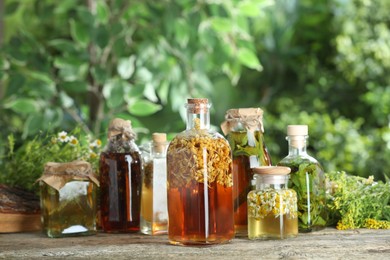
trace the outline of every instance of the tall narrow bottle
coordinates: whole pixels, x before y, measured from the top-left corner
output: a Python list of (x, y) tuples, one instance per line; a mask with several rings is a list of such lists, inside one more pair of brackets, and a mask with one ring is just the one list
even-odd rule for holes
[(186, 130), (178, 134), (170, 143), (167, 154), (168, 186), (168, 192), (169, 240), (171, 244), (188, 245), (216, 244), (230, 241), (234, 236), (233, 204), (232, 193), (232, 166), (231, 151), (228, 143), (222, 135), (210, 129), (209, 104), (207, 99), (188, 99), (187, 107), (187, 126)]
[(140, 228), (142, 233), (151, 235), (166, 234), (168, 226), (167, 192), (167, 173), (166, 152), (168, 145), (165, 133), (154, 133), (152, 136), (152, 141), (150, 144), (149, 151), (143, 157), (143, 178), (142, 185), (141, 208), (141, 226)]
[(135, 134), (132, 129), (130, 121), (117, 118), (111, 121), (108, 131), (108, 144), (104, 152), (101, 153), (100, 160), (100, 197), (101, 225), (104, 232), (137, 232), (140, 228), (140, 214), (141, 182), (141, 159), (139, 149), (135, 142)]
[(247, 195), (251, 189), (251, 181), (254, 175), (253, 168), (261, 166), (271, 166), (271, 159), (268, 153), (264, 140), (264, 129), (262, 120), (263, 116), (263, 111), (259, 108), (242, 108), (238, 109), (231, 109), (226, 112), (225, 121), (220, 125), (229, 142), (231, 148), (233, 157), (233, 183), (234, 213), (235, 229), (236, 235), (246, 235), (248, 230), (247, 227), (248, 220), (247, 213)]
[(307, 154), (308, 125), (289, 125), (287, 128), (287, 138), (289, 145), (289, 151), (288, 156), (282, 159), (277, 165), (286, 166), (291, 168), (289, 187), (294, 189), (296, 191), (298, 200), (298, 223), (300, 232), (309, 232), (321, 229), (325, 227), (328, 219), (328, 214), (326, 206), (326, 192), (325, 177), (323, 169), (317, 160)]

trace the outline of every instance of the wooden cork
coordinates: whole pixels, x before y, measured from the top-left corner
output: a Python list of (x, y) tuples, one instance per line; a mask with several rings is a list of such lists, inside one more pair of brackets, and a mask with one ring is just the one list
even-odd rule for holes
[(153, 146), (156, 152), (161, 153), (163, 152), (166, 144), (167, 138), (165, 133), (154, 133), (152, 134)]
[(291, 171), (292, 170), (288, 167), (280, 166), (262, 166), (260, 167), (251, 168), (255, 173), (265, 175), (288, 175)]
[(308, 134), (308, 126), (306, 125), (288, 125), (287, 128), (287, 135), (290, 136), (307, 136)]
[(196, 114), (203, 113), (207, 111), (209, 107), (208, 99), (206, 98), (189, 98), (191, 99), (187, 99), (187, 108), (189, 111), (190, 112)]

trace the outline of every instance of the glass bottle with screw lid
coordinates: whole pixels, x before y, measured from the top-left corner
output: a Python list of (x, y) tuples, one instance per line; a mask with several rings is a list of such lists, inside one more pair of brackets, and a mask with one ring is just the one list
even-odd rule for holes
[(328, 220), (328, 214), (326, 206), (326, 190), (325, 177), (323, 169), (319, 162), (314, 158), (307, 154), (308, 125), (288, 125), (287, 130), (287, 140), (289, 144), (289, 154), (279, 162), (278, 165), (290, 167), (291, 169), (289, 187), (293, 189), (297, 192), (298, 200), (298, 216), (299, 232), (308, 232), (325, 228)]
[(141, 208), (141, 221), (140, 228), (142, 233), (151, 235), (166, 234), (168, 226), (167, 197), (167, 176), (166, 151), (169, 143), (167, 141), (165, 133), (153, 133), (152, 137), (152, 141), (149, 145), (149, 151), (143, 155), (143, 176), (142, 185)]
[(296, 237), (298, 233), (297, 202), (296, 192), (292, 189), (287, 188), (290, 170), (288, 167), (274, 166), (267, 166), (263, 167), (254, 168), (255, 173), (254, 178), (255, 186), (254, 190), (250, 191), (248, 195), (248, 239), (283, 239), (291, 237)]
[(132, 129), (130, 121), (117, 118), (111, 121), (108, 130), (108, 144), (104, 151), (101, 153), (99, 165), (100, 169), (100, 185), (101, 183), (100, 196), (101, 224), (104, 232), (138, 232), (140, 228), (140, 206), (142, 181), (141, 168), (141, 158), (139, 149), (135, 142), (135, 134)]
[(232, 195), (232, 168), (231, 151), (228, 143), (222, 135), (210, 129), (209, 103), (207, 99), (188, 99), (187, 108), (187, 129), (179, 134), (170, 142), (167, 153), (168, 189), (169, 240), (171, 244), (184, 245), (199, 245), (225, 243), (231, 240), (234, 236), (233, 204)]
[(225, 121), (221, 124), (221, 128), (228, 140), (232, 150), (233, 162), (233, 183), (234, 213), (235, 229), (236, 235), (246, 235), (248, 230), (247, 225), (247, 195), (251, 189), (251, 181), (254, 175), (252, 168), (263, 166), (270, 166), (272, 163), (264, 139), (263, 114), (263, 110), (259, 108), (241, 108), (237, 109), (230, 109), (226, 112)]

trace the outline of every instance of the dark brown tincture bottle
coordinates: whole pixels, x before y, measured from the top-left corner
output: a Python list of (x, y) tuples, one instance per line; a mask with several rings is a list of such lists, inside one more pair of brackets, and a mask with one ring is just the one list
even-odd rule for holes
[(108, 144), (104, 152), (101, 153), (100, 160), (100, 199), (101, 225), (104, 232), (138, 232), (140, 228), (140, 203), (142, 182), (140, 153), (138, 146), (134, 143), (135, 135), (131, 127), (131, 122), (117, 118), (111, 121), (108, 132)]

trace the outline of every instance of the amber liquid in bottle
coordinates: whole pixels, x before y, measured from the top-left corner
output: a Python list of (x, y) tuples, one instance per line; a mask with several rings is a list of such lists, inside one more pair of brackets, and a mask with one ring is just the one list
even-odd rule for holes
[(232, 191), (231, 187), (225, 187), (215, 182), (208, 186), (203, 183), (193, 181), (185, 187), (171, 188), (168, 189), (168, 207), (170, 212), (169, 233), (169, 237), (170, 241), (178, 241), (178, 244), (204, 244), (216, 242), (220, 243), (231, 240), (234, 236), (234, 229), (232, 213)]
[[(233, 179), (234, 217), (236, 235), (242, 235), (247, 233), (248, 216), (247, 215), (247, 196), (251, 189), (251, 182), (254, 174), (251, 168), (261, 166), (271, 166), (271, 159), (266, 148), (264, 146), (262, 134), (259, 130), (254, 132), (254, 138), (256, 146), (263, 147), (259, 149), (248, 145), (247, 138), (248, 133), (244, 131), (233, 131), (229, 134), (228, 138), (233, 150)], [(245, 155), (243, 155), (241, 150), (247, 151)], [(242, 143), (238, 141), (243, 140)]]
[(170, 142), (167, 153), (167, 177), (168, 211), (169, 222), (168, 229), (168, 236), (171, 244), (180, 245), (203, 245), (223, 243), (230, 241), (234, 236), (232, 163), (230, 146), (224, 137), (218, 133), (210, 130), (209, 111), (210, 106), (207, 99), (188, 99), (187, 108), (187, 130), (180, 133)]
[(141, 173), (140, 156), (138, 152), (126, 153), (110, 153), (102, 152), (100, 159), (100, 186), (101, 200), (100, 204), (101, 208), (101, 223), (102, 227), (105, 232), (137, 232), (140, 228), (140, 210), (141, 188)]

